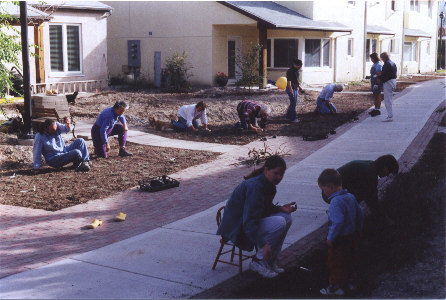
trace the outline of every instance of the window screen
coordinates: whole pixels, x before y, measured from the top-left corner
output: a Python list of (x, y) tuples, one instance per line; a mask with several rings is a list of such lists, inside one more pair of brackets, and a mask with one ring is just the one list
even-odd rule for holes
[(68, 67), (68, 71), (80, 71), (80, 58), (79, 27), (77, 26), (67, 26), (67, 49)]
[(305, 66), (312, 67), (320, 67), (321, 46), (321, 40), (319, 39), (306, 39), (305, 42)]
[(50, 35), (50, 55), (51, 71), (62, 72), (64, 71), (63, 54), (63, 48), (62, 29), (62, 25), (49, 25)]
[(298, 39), (274, 39), (274, 67), (289, 67), (292, 63), (292, 61), (298, 57)]

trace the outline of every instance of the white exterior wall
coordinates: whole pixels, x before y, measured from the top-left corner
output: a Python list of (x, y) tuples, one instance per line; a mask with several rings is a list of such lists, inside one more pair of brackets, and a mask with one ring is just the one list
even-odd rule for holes
[[(45, 76), (45, 82), (50, 83), (72, 81), (95, 80), (107, 80), (107, 19), (104, 15), (104, 12), (97, 12), (81, 10), (59, 10), (54, 13), (50, 22), (45, 23), (44, 28), (44, 54)], [(80, 24), (81, 28), (81, 37), (80, 41), (81, 45), (81, 72), (76, 72), (79, 74), (56, 74), (51, 72), (50, 53), (49, 28), (53, 24)]]

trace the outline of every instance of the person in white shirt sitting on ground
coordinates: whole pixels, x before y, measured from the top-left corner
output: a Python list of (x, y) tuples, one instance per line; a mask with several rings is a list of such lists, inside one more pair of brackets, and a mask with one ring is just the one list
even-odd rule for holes
[(178, 117), (178, 121), (171, 120), (172, 125), (177, 129), (182, 131), (189, 130), (198, 131), (198, 127), (199, 127), (197, 119), (201, 118), (201, 123), (203, 124), (206, 131), (208, 132), (212, 131), (207, 127), (206, 104), (202, 101), (201, 101), (196, 104), (187, 105), (183, 105), (178, 111), (177, 115)]

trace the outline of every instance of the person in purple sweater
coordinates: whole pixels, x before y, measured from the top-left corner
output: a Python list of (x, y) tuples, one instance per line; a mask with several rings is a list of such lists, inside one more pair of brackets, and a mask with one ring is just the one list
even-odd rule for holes
[[(109, 136), (118, 135), (119, 148), (119, 156), (123, 157), (132, 156), (132, 153), (126, 151), (126, 143), (128, 127), (126, 121), (124, 113), (129, 106), (123, 101), (117, 101), (113, 107), (106, 108), (101, 112), (91, 130), (91, 134), (96, 155), (99, 157), (108, 158), (108, 153), (110, 150), (110, 145), (108, 139)], [(118, 119), (121, 124), (117, 124)]]
[(344, 289), (346, 288), (351, 292), (356, 290), (355, 282), (357, 277), (357, 268), (359, 252), (359, 237), (363, 224), (363, 213), (353, 194), (342, 188), (342, 178), (339, 172), (334, 169), (325, 169), (320, 175), (318, 179), (318, 184), (323, 193), (328, 199), (329, 203), (328, 216), (328, 223), (329, 229), (326, 241), (328, 249), (329, 286), (320, 290), (320, 293), (324, 295), (336, 295), (341, 296), (345, 293)]

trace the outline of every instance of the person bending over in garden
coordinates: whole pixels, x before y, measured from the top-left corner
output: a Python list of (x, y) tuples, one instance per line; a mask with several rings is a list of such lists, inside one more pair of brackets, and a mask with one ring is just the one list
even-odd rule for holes
[[(108, 138), (109, 136), (118, 135), (119, 148), (119, 156), (125, 157), (134, 155), (126, 150), (126, 143), (128, 127), (125, 119), (124, 112), (129, 108), (125, 101), (117, 101), (113, 107), (106, 108), (100, 113), (91, 130), (91, 134), (96, 155), (99, 157), (108, 158), (108, 153), (110, 150), (110, 146)], [(118, 119), (121, 124), (117, 124)]]
[(343, 90), (343, 86), (340, 84), (327, 84), (323, 89), (319, 95), (316, 102), (317, 107), (316, 109), (319, 113), (324, 114), (334, 114), (338, 111), (337, 110), (333, 103), (330, 101), (333, 96), (334, 92), (340, 92)]
[(277, 265), (276, 261), (282, 247), (284, 240), (291, 225), (292, 221), (290, 214), (296, 210), (295, 202), (290, 203), (282, 206), (274, 205), (273, 200), (276, 193), (276, 187), (283, 178), (286, 168), (286, 163), (279, 155), (273, 155), (266, 160), (264, 166), (247, 176), (245, 181), (238, 185), (230, 197), (226, 204), (223, 217), (217, 232), (225, 240), (230, 240), (238, 247), (244, 250), (252, 251), (255, 245), (257, 252), (250, 265), (251, 269), (266, 278), (272, 278), (285, 271)]
[(381, 94), (383, 86), (379, 79), (379, 74), (381, 74), (382, 69), (382, 65), (378, 56), (377, 53), (373, 53), (369, 55), (371, 59), (373, 63), (373, 64), (370, 71), (371, 77), (370, 75), (371, 83), (371, 92), (373, 93), (374, 103), (374, 109), (368, 113), (373, 117), (374, 117), (381, 114), (380, 110), (381, 104)]
[(301, 94), (303, 91), (300, 86), (299, 77), (299, 71), (302, 66), (302, 61), (298, 59), (295, 59), (292, 66), (288, 70), (286, 74), (287, 82), (286, 92), (290, 100), (290, 104), (288, 108), (285, 116), (287, 120), (294, 122), (299, 122), (296, 111), (296, 107), (298, 99), (298, 90)]
[[(244, 100), (238, 104), (237, 109), (238, 117), (239, 115), (240, 122), (236, 124), (236, 129), (248, 129), (252, 130), (256, 132), (260, 132), (264, 131), (264, 127), (266, 126), (267, 119), (271, 112), (270, 106), (263, 104), (259, 104), (253, 101), (248, 100)], [(261, 119), (258, 125), (257, 118)]]
[(35, 170), (39, 169), (41, 166), (41, 156), (43, 155), (47, 164), (54, 168), (60, 168), (66, 164), (73, 163), (73, 167), (76, 171), (87, 172), (91, 169), (88, 163), (89, 157), (89, 153), (84, 140), (81, 138), (76, 139), (73, 143), (68, 146), (66, 146), (61, 133), (67, 133), (71, 131), (71, 124), (69, 118), (64, 118), (65, 124), (62, 124), (54, 120), (46, 119), (35, 137), (33, 149), (33, 166)]
[(324, 196), (328, 198), (329, 203), (328, 216), (328, 226), (329, 228), (326, 242), (328, 249), (329, 286), (320, 290), (321, 294), (329, 296), (335, 295), (339, 296), (344, 295), (346, 287), (351, 292), (356, 291), (357, 270), (359, 259), (359, 241), (364, 219), (363, 213), (354, 196), (342, 187), (342, 178), (338, 171), (331, 169), (325, 169), (320, 175), (318, 179), (318, 184)]
[(391, 226), (395, 223), (385, 212), (378, 202), (378, 177), (382, 178), (392, 174), (396, 175), (400, 169), (397, 161), (393, 155), (382, 155), (374, 161), (368, 160), (357, 160), (351, 161), (337, 169), (337, 170), (342, 176), (343, 187), (353, 194), (359, 202), (364, 201), (374, 217), (377, 218), (383, 218), (383, 220), (387, 225)]
[(177, 111), (178, 121), (171, 120), (172, 125), (177, 129), (182, 131), (186, 130), (190, 130), (197, 131), (199, 126), (197, 120), (200, 119), (202, 124), (204, 125), (205, 131), (210, 132), (211, 130), (207, 126), (207, 122), (206, 105), (202, 100), (196, 104), (184, 105)]

